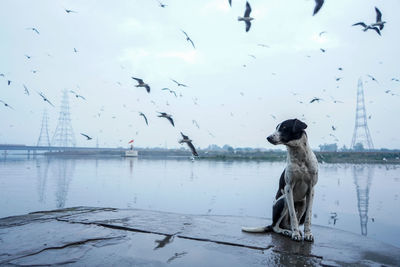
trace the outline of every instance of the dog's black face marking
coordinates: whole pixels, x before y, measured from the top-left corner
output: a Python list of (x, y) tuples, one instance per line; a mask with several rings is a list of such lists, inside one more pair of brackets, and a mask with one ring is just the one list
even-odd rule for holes
[(285, 144), (293, 140), (296, 140), (301, 138), (307, 126), (305, 123), (297, 119), (291, 119), (283, 122), (277, 126), (275, 133), (267, 137), (267, 140), (271, 143), (275, 145), (280, 144)]

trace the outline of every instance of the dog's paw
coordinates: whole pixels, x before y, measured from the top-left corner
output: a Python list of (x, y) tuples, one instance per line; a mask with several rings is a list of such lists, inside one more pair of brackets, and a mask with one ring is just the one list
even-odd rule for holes
[(286, 236), (291, 237), (292, 235), (292, 231), (288, 230), (283, 230), (281, 233)]
[(306, 241), (313, 242), (314, 240), (313, 234), (310, 232), (305, 232), (304, 239)]
[(295, 241), (301, 241), (302, 239), (301, 235), (300, 235), (299, 231), (293, 231), (292, 236), (291, 234), (291, 239)]

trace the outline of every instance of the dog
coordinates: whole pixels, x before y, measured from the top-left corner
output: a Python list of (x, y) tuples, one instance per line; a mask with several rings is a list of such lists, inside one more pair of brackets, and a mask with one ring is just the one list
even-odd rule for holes
[[(292, 240), (301, 241), (303, 235), (305, 241), (313, 242), (314, 238), (311, 229), (312, 208), (314, 195), (314, 187), (318, 180), (318, 163), (316, 157), (308, 143), (308, 138), (305, 130), (307, 126), (305, 123), (297, 119), (290, 119), (278, 124), (275, 132), (266, 138), (273, 145), (284, 144), (287, 148), (287, 164), (280, 178), (278, 191), (273, 205), (272, 224), (265, 227), (258, 227), (254, 228), (248, 227), (242, 227), (242, 231), (249, 232), (273, 232), (285, 235), (290, 236)], [(304, 236), (298, 228), (304, 223)]]

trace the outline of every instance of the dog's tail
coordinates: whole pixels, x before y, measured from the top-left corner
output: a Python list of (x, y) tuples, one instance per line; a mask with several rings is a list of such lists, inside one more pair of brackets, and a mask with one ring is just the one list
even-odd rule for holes
[(255, 233), (262, 233), (269, 232), (273, 231), (272, 226), (273, 225), (268, 225), (270, 226), (258, 227), (242, 227), (242, 231), (244, 232)]

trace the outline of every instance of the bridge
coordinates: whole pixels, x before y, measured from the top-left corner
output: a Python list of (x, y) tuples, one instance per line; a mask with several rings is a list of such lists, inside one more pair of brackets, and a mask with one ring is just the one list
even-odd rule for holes
[(78, 152), (76, 153), (83, 152), (98, 152), (102, 151), (113, 152), (121, 152), (126, 150), (128, 149), (120, 147), (116, 148), (111, 148), (89, 147), (71, 147), (49, 146), (32, 146), (21, 144), (0, 144), (0, 151), (4, 151), (6, 155), (7, 151), (27, 151), (28, 156), (32, 150), (33, 155), (34, 153), (35, 155), (38, 151), (47, 152)]

